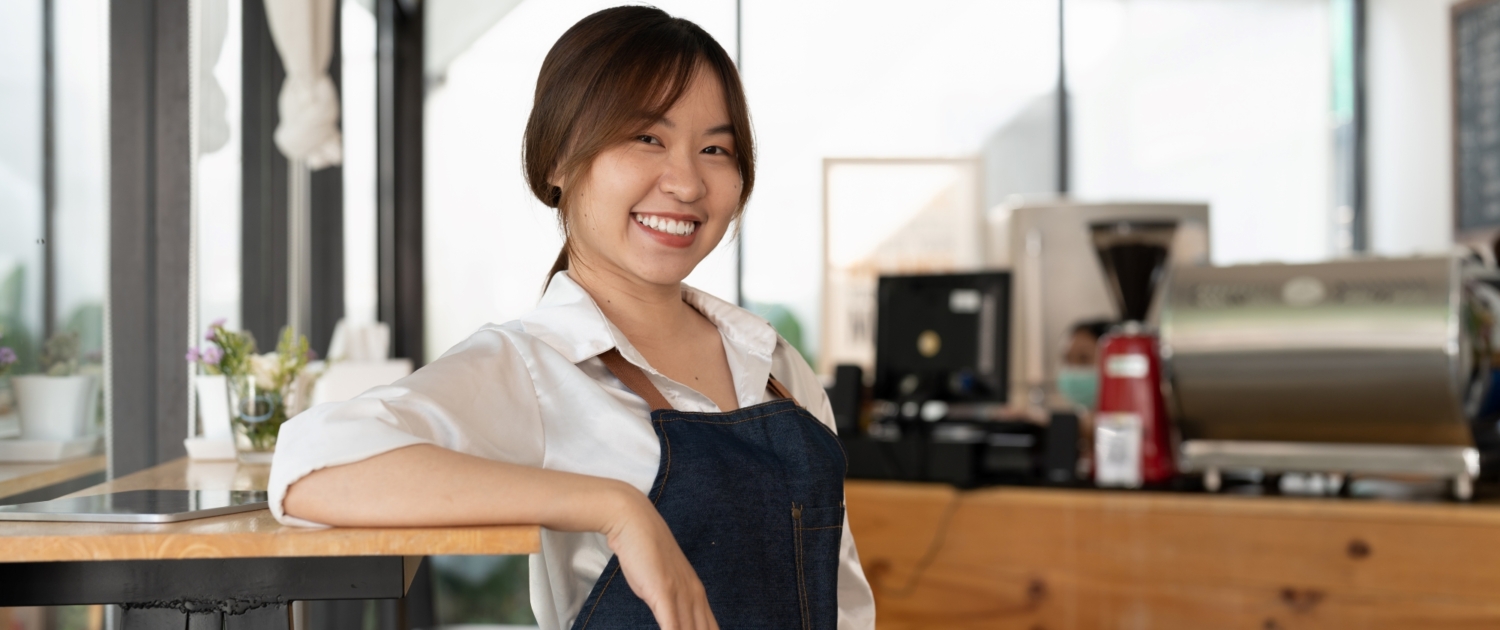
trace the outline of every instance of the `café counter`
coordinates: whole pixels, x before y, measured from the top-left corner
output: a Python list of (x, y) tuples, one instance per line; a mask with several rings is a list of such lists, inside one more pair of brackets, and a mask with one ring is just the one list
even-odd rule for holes
[(850, 480), (846, 487), (848, 519), (877, 602), (877, 623), (880, 630), (1010, 628), (1029, 630), (1101, 629), (1486, 628), (1500, 627), (1500, 503), (1407, 503), (1361, 500), (1001, 487), (960, 492), (944, 485)]

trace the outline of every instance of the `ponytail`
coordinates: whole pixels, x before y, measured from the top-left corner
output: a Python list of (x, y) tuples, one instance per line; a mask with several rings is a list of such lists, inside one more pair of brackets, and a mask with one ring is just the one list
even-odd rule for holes
[(550, 284), (551, 279), (559, 272), (569, 269), (569, 263), (568, 244), (564, 243), (555, 261), (544, 282), (543, 291), (545, 293)]

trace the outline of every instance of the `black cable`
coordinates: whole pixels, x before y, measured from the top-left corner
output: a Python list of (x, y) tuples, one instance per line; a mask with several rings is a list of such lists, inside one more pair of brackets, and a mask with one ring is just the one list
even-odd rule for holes
[(952, 518), (958, 507), (965, 493), (956, 491), (945, 509), (933, 538), (924, 554), (913, 568), (911, 574), (901, 588), (893, 590), (885, 590), (883, 585), (878, 583), (873, 585), (882, 589), (882, 595), (886, 597), (901, 598), (909, 597), (914, 591), (923, 573), (934, 562), (944, 543)]

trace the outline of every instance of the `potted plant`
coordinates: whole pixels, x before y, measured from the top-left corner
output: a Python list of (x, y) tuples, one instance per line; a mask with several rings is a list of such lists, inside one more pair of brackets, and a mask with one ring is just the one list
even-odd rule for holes
[(230, 331), (224, 328), (222, 320), (212, 326), (206, 338), (215, 345), (209, 348), (189, 350), (188, 359), (202, 365), (209, 374), (221, 374), (225, 379), (237, 457), (242, 463), (270, 463), (280, 426), (290, 417), (301, 411), (305, 379), (300, 379), (311, 355), (306, 337), (294, 335), (290, 328), (283, 329), (276, 351), (262, 355), (257, 353), (254, 338), (247, 332)]
[[(202, 373), (193, 375), (193, 379), (199, 408), (203, 439), (232, 444), (233, 440), (231, 415), (228, 397), (227, 377), (223, 369), (224, 350), (217, 344), (190, 348), (186, 356), (188, 362), (200, 368)], [(226, 320), (219, 319), (212, 322), (204, 338), (211, 343), (215, 341)], [(191, 455), (193, 450), (190, 444), (189, 449)]]
[(37, 440), (67, 441), (84, 437), (90, 420), (96, 413), (94, 406), (97, 399), (98, 378), (94, 374), (79, 374), (79, 335), (73, 332), (61, 332), (45, 341), (40, 359), (41, 373), (15, 376), (11, 380), (20, 418), (22, 439)]
[[(13, 366), (17, 363), (18, 358), (13, 349), (7, 346), (0, 346), (0, 380), (8, 375)], [(0, 417), (4, 417), (10, 415), (12, 411), (11, 395), (9, 389), (0, 389)], [(4, 335), (0, 333), (0, 340), (3, 340)]]

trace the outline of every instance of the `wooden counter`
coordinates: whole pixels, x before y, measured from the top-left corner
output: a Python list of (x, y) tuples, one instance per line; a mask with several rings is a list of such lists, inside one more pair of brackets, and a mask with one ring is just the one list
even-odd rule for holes
[(1500, 628), (1500, 505), (1420, 504), (1343, 500), (1008, 488), (961, 492), (939, 485), (852, 481), (845, 486), (850, 526), (876, 597), (880, 630), (927, 628), (1113, 629)]
[(97, 455), (56, 462), (34, 463), (0, 463), (0, 498), (9, 497), (52, 486), (90, 475), (104, 472), (106, 467), (106, 456)]
[[(86, 560), (152, 560), (156, 559), (356, 556), (410, 556), (458, 554), (530, 554), (540, 550), (540, 529), (535, 526), (498, 526), (446, 528), (348, 528), (312, 529), (281, 526), (266, 509), (252, 512), (166, 524), (103, 524), (20, 522), (0, 522), (0, 558), (7, 562)], [(269, 470), (268, 466), (244, 466), (229, 462), (192, 462), (182, 459), (75, 493), (76, 496), (123, 490), (150, 489), (265, 490)]]

